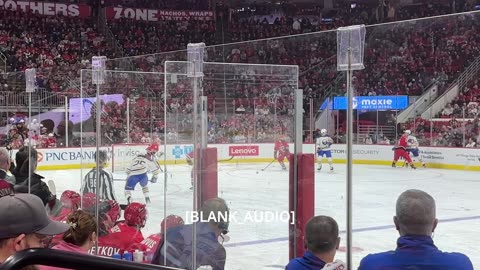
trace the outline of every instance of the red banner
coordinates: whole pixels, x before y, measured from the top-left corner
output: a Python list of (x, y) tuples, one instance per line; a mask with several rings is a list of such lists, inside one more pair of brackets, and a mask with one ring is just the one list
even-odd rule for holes
[(106, 15), (107, 19), (112, 20), (124, 18), (132, 19), (140, 21), (154, 21), (177, 20), (189, 19), (192, 18), (198, 20), (215, 20), (215, 15), (213, 11), (178, 10), (165, 10), (143, 9), (135, 8), (113, 7), (106, 7)]
[(259, 156), (259, 146), (251, 146), (248, 145), (244, 146), (229, 146), (229, 156)]
[(0, 0), (0, 9), (15, 11), (27, 12), (35, 14), (50, 16), (60, 15), (74, 17), (90, 17), (91, 14), (91, 10), (90, 6), (82, 4), (74, 4), (54, 3), (42, 2), (26, 1), (4, 0)]

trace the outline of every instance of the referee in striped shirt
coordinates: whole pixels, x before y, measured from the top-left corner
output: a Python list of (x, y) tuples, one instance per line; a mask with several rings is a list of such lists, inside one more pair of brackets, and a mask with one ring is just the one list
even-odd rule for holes
[[(100, 164), (99, 171), (100, 178), (99, 189), (98, 194), (97, 192), (96, 171), (96, 167), (89, 171), (85, 177), (82, 186), (82, 194), (91, 192), (96, 194), (100, 200), (112, 200), (116, 201), (115, 193), (113, 186), (113, 179), (112, 174), (104, 169), (107, 166), (108, 158), (107, 152), (104, 150), (100, 150), (98, 155)], [(96, 152), (94, 156), (96, 162), (97, 157)]]

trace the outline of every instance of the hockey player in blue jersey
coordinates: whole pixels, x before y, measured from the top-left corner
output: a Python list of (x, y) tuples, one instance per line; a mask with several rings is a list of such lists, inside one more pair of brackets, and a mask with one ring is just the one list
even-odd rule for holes
[(330, 170), (333, 171), (332, 158), (331, 149), (330, 148), (333, 143), (333, 139), (328, 135), (327, 136), (327, 131), (326, 129), (322, 129), (320, 135), (321, 136), (316, 139), (316, 146), (318, 158), (317, 162), (319, 163), (319, 166), (317, 170), (321, 171), (322, 167), (322, 161), (324, 156), (326, 156), (329, 164), (330, 166)]
[(412, 161), (414, 162), (418, 160), (423, 165), (421, 166), (426, 167), (426, 165), (422, 158), (420, 157), (419, 152), (419, 147), (418, 149), (419, 144), (417, 138), (413, 135), (411, 135), (411, 131), (410, 130), (406, 130), (405, 133), (408, 135), (407, 140), (407, 149), (406, 149), (408, 153), (413, 155), (413, 157)]
[(131, 193), (135, 188), (137, 184), (140, 184), (147, 204), (151, 202), (149, 197), (148, 178), (147, 172), (151, 172), (153, 175), (150, 181), (153, 183), (157, 183), (158, 175), (161, 170), (156, 158), (156, 155), (159, 150), (159, 147), (157, 143), (153, 143), (146, 149), (146, 153), (141, 154), (134, 158), (131, 163), (127, 170), (128, 177), (126, 182), (125, 189), (125, 195), (129, 205), (131, 202)]

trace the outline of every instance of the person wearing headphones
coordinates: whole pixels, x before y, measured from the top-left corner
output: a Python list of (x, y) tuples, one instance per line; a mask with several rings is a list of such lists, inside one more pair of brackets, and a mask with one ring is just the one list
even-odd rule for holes
[[(159, 244), (152, 260), (152, 264), (181, 268), (182, 269), (196, 269), (202, 266), (210, 266), (212, 270), (221, 270), (225, 269), (226, 255), (226, 251), (222, 244), (218, 241), (219, 237), (223, 238), (228, 233), (229, 221), (229, 209), (225, 201), (220, 198), (214, 198), (209, 200), (205, 201), (199, 213), (200, 217), (210, 217), (215, 216), (217, 218), (206, 221), (201, 219), (193, 224), (177, 226), (166, 231), (166, 237), (163, 237), (163, 242)], [(193, 229), (195, 225), (196, 229), (196, 243), (193, 243)], [(195, 246), (195, 259), (195, 263), (193, 257), (193, 250)]]

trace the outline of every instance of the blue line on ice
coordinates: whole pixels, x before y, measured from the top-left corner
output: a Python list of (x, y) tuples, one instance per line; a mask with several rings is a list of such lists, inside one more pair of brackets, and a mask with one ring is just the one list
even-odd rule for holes
[[(250, 246), (254, 245), (271, 243), (278, 242), (288, 241), (288, 237), (281, 237), (277, 238), (274, 238), (262, 240), (257, 240), (234, 243), (226, 244), (223, 246), (227, 247), (231, 247)], [(389, 229), (393, 229), (394, 225), (390, 225), (378, 226), (362, 228), (357, 229), (353, 229), (353, 232), (358, 232), (375, 231)], [(452, 218), (439, 220), (440, 223), (446, 223), (463, 221), (474, 220), (480, 219), (480, 216), (469, 216), (471, 217), (466, 217)], [(343, 231), (340, 231), (341, 234), (345, 233), (344, 229)]]

